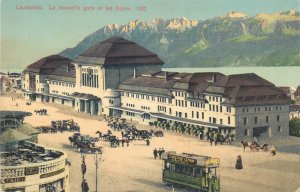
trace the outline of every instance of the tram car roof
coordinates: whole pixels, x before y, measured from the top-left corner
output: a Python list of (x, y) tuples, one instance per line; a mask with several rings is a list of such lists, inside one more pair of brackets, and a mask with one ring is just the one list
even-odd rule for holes
[(176, 154), (176, 152), (174, 151), (169, 151), (162, 154), (162, 159), (164, 160), (168, 160), (168, 161), (181, 164), (196, 165), (204, 167), (219, 167), (220, 165), (220, 160), (219, 158), (215, 158), (208, 156), (193, 154), (188, 153)]

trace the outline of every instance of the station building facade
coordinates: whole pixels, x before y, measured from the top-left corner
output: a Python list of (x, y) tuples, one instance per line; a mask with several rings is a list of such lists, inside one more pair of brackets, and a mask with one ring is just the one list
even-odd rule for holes
[[(214, 129), (219, 131), (223, 134), (234, 133), (237, 138), (260, 136), (271, 137), (288, 135), (289, 106), (291, 101), (284, 92), (270, 82), (254, 74), (225, 75), (220, 73), (178, 73), (161, 71), (163, 62), (158, 56), (133, 42), (118, 37), (114, 37), (96, 44), (80, 55), (73, 62), (61, 56), (50, 56), (41, 60), (46, 63), (38, 66), (38, 72), (33, 73), (35, 64), (28, 66), (24, 73), (23, 89), (25, 97), (46, 102), (54, 102), (72, 106), (75, 110), (97, 115), (103, 114), (128, 118), (145, 123), (161, 120), (200, 126), (208, 130)], [(35, 80), (36, 85), (32, 87), (31, 82)]]

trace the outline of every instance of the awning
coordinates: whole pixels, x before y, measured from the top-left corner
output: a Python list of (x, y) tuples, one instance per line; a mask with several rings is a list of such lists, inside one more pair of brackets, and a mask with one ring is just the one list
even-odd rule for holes
[(141, 110), (138, 110), (129, 108), (121, 107), (108, 107), (109, 109), (113, 109), (123, 111), (131, 112), (139, 114), (141, 114), (148, 113)]
[(235, 128), (233, 127), (227, 126), (211, 123), (200, 121), (194, 120), (178, 117), (171, 116), (160, 113), (150, 113), (152, 117), (161, 118), (163, 119), (175, 121), (185, 123), (196, 125), (203, 126), (207, 126), (213, 128)]
[(39, 95), (51, 97), (55, 97), (69, 100), (73, 100), (75, 98), (68, 96), (58, 95), (47, 93), (41, 93), (43, 94), (39, 94)]
[(70, 96), (75, 98), (79, 98), (85, 100), (95, 100), (100, 99), (100, 98), (91, 94), (79, 93), (80, 92), (75, 92), (70, 95)]

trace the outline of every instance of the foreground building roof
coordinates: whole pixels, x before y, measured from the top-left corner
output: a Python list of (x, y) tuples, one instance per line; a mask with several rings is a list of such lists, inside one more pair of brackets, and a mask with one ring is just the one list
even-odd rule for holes
[(117, 65), (150, 64), (157, 64), (161, 65), (165, 63), (157, 56), (157, 55), (142, 47), (134, 42), (124, 39), (120, 37), (112, 37), (96, 44), (78, 56), (75, 60), (76, 63), (86, 63), (104, 65), (104, 66), (111, 65)]

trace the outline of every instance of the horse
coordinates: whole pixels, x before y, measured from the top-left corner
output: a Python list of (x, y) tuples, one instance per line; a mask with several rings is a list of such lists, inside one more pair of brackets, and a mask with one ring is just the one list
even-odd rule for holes
[(245, 153), (245, 148), (249, 146), (250, 147), (251, 146), (251, 142), (243, 141), (241, 141), (242, 146), (243, 144), (244, 151)]

